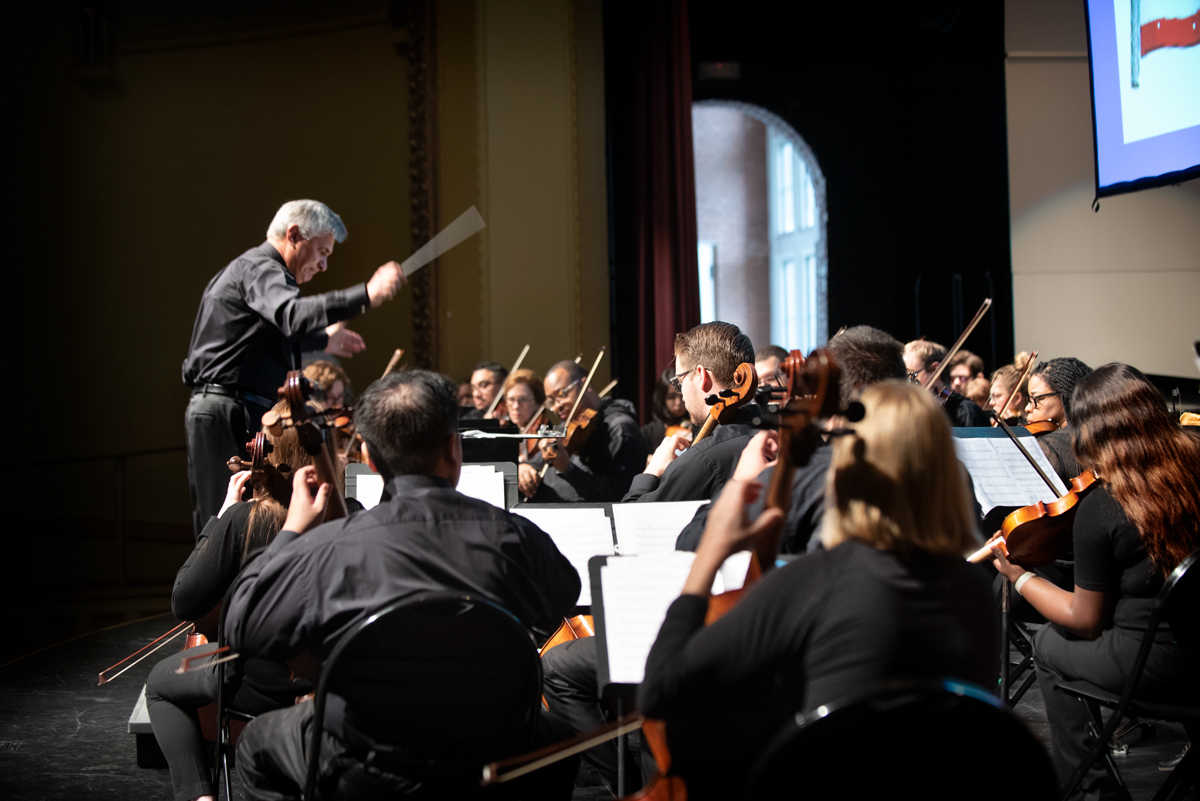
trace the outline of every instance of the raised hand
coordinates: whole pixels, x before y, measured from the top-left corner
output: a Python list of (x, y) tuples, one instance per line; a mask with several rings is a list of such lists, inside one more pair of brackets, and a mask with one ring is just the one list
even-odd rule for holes
[(346, 328), (346, 322), (342, 321), (331, 325), (325, 329), (329, 340), (324, 352), (343, 358), (350, 358), (356, 353), (363, 351), (365, 347), (364, 339), (358, 333)]
[(370, 304), (373, 308), (379, 306), (384, 302), (393, 298), (399, 288), (406, 284), (406, 278), (399, 264), (393, 260), (378, 268), (372, 277), (367, 283), (367, 290)]

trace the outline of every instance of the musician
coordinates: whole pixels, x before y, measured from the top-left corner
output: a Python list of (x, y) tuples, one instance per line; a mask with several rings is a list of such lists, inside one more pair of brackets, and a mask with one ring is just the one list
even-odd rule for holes
[[(173, 615), (182, 620), (201, 620), (218, 606), (242, 566), (269, 544), (282, 527), (287, 510), (262, 483), (255, 484), (250, 501), (240, 501), (252, 473), (242, 470), (229, 479), (227, 496), (218, 515), (209, 518), (191, 555), (177, 572), (171, 600)], [(170, 768), (175, 801), (211, 801), (215, 795), (211, 772), (205, 764), (206, 747), (196, 710), (217, 700), (217, 665), (207, 666), (178, 675), (181, 659), (211, 652), (216, 645), (205, 643), (161, 660), (150, 673), (146, 687), (147, 709), (157, 740)], [(314, 690), (310, 681), (292, 681), (288, 665), (278, 661), (251, 659), (232, 668), (232, 708), (255, 715), (293, 704), (295, 698)], [(294, 429), (284, 429), (278, 437), (263, 429), (272, 449), (265, 460), (274, 467), (295, 470), (312, 463), (311, 457), (301, 448)], [(287, 413), (287, 402), (276, 404), (275, 412)]]
[(508, 370), (496, 362), (487, 361), (477, 363), (471, 375), (471, 396), (472, 408), (462, 415), (462, 419), (482, 419), (495, 398), (501, 391), (508, 374)]
[(997, 651), (995, 614), (986, 574), (962, 559), (976, 541), (972, 507), (955, 455), (949, 424), (931, 394), (901, 381), (888, 381), (867, 389), (861, 397), (866, 413), (853, 434), (837, 437), (827, 484), (826, 519), (821, 534), (826, 550), (808, 554), (765, 576), (728, 614), (706, 628), (704, 624), (713, 578), (726, 558), (782, 524), (783, 513), (771, 509), (750, 522), (744, 507), (763, 489), (755, 483), (731, 482), (713, 510), (682, 595), (671, 605), (648, 659), (638, 705), (647, 716), (666, 719), (674, 770), (687, 781), (689, 798), (735, 798), (750, 766), (780, 726), (794, 714), (850, 696), (889, 678), (952, 676), (985, 685), (994, 682)]
[[(693, 444), (681, 434), (665, 438), (655, 451), (642, 474), (635, 477), (623, 502), (709, 500), (732, 475), (741, 452), (761, 427), (762, 411), (753, 402), (737, 407), (730, 420), (719, 425), (702, 441)], [(741, 363), (753, 363), (754, 351), (750, 340), (734, 325), (722, 322), (704, 323), (675, 337), (675, 361), (678, 372), (670, 382), (680, 392), (694, 429), (702, 427), (709, 416), (708, 397), (733, 387), (735, 370)]]
[(641, 428), (643, 440), (646, 444), (648, 454), (652, 453), (664, 439), (669, 428), (686, 424), (690, 432), (692, 424), (681, 394), (671, 383), (675, 375), (673, 367), (669, 367), (662, 372), (656, 386), (652, 401), (652, 420)]
[[(827, 350), (840, 370), (839, 407), (844, 409), (857, 400), (864, 390), (884, 380), (904, 378), (906, 373), (903, 357), (903, 345), (889, 334), (869, 326), (857, 326), (845, 330), (827, 344)], [(797, 466), (794, 472), (790, 505), (780, 542), (780, 554), (799, 554), (817, 545), (812, 536), (820, 527), (824, 515), (825, 479), (832, 451), (827, 444), (815, 449), (807, 465)], [(773, 476), (778, 438), (760, 432), (751, 442), (740, 457), (735, 477), (769, 486)], [(694, 551), (699, 545), (711, 506), (702, 506), (677, 538), (676, 549)], [(749, 513), (755, 517), (764, 510), (765, 498), (761, 498), (750, 505)], [(829, 427), (835, 428), (847, 424), (844, 419), (826, 421)]]
[(1025, 411), (1029, 423), (1048, 421), (1055, 423), (1059, 429), (1038, 437), (1038, 442), (1054, 470), (1067, 483), (1082, 472), (1072, 447), (1072, 432), (1068, 430), (1071, 423), (1072, 394), (1076, 384), (1091, 372), (1091, 368), (1080, 360), (1072, 357), (1062, 357), (1038, 363), (1031, 372), (1028, 382), (1029, 395)]
[[(508, 376), (503, 385), (503, 397), (511, 422), (520, 430), (524, 430), (543, 406), (545, 399), (543, 379), (530, 369), (523, 368), (515, 371)], [(528, 454), (526, 443), (531, 441), (522, 441), (518, 456), (520, 462), (526, 461)]]
[[(585, 410), (595, 410), (596, 414), (583, 433), (582, 447), (572, 455), (555, 440), (542, 440), (543, 448), (555, 454), (543, 479), (538, 476), (546, 461), (544, 453), (536, 453), (524, 464), (517, 466), (521, 494), (536, 503), (573, 502), (584, 501), (599, 502), (620, 500), (634, 478), (646, 465), (646, 451), (637, 422), (635, 408), (626, 400), (602, 399), (590, 385), (583, 393), (575, 416), (582, 415)], [(575, 361), (565, 360), (555, 364), (545, 376), (543, 387), (552, 411), (564, 421), (571, 414), (587, 377), (587, 372)]]
[[(911, 380), (923, 385), (936, 372), (946, 354), (946, 348), (939, 344), (924, 340), (915, 340), (905, 345), (904, 360)], [(951, 390), (942, 406), (954, 427), (981, 427), (990, 425), (990, 418), (974, 402)], [(947, 388), (940, 377), (928, 387), (935, 395), (940, 395)]]
[(328, 361), (318, 360), (310, 363), (303, 368), (302, 374), (312, 382), (315, 390), (314, 399), (322, 403), (329, 408), (345, 408), (347, 401), (347, 392), (350, 388), (350, 378), (340, 366)]
[(982, 358), (964, 349), (960, 349), (948, 362), (946, 372), (949, 376), (951, 389), (965, 397), (970, 397), (967, 388), (972, 380), (984, 377), (984, 364)]
[[(578, 574), (545, 533), (525, 519), (454, 491), (462, 468), (462, 443), (457, 431), (457, 387), (446, 377), (420, 369), (391, 373), (368, 387), (358, 403), (356, 417), (368, 464), (386, 479), (382, 503), (349, 518), (321, 524), (328, 487), (317, 488), (313, 470), (299, 470), (283, 532), (242, 574), (233, 591), (227, 618), (228, 642), (235, 653), (278, 659), (290, 658), (305, 650), (326, 658), (341, 636), (368, 611), (425, 590), (454, 590), (495, 600), (544, 640), (572, 610), (581, 590)], [(312, 704), (303, 704), (255, 718), (237, 743), (237, 766), (251, 798), (297, 798), (305, 776), (304, 736), (312, 714)], [(343, 754), (341, 710), (330, 708), (322, 754)], [(543, 717), (539, 730), (545, 743), (554, 741), (553, 722)]]
[[(1080, 501), (1073, 528), (1074, 590), (1065, 590), (1012, 564), (995, 548), (995, 567), (1013, 583), (1018, 592), (1054, 625), (1043, 627), (1034, 640), (1034, 663), (1049, 719), (1054, 757), (1060, 779), (1065, 783), (1090, 750), (1087, 710), (1078, 700), (1054, 688), (1065, 681), (1083, 680), (1120, 694), (1147, 627), (1150, 611), (1167, 575), (1191, 552), (1200, 547), (1200, 496), (1196, 491), (1196, 476), (1200, 474), (1200, 441), (1188, 436), (1170, 415), (1160, 393), (1137, 369), (1114, 362), (1078, 379), (1069, 402), (1070, 430), (1081, 466), (1095, 470), (1103, 482)], [(1168, 624), (1162, 623), (1156, 635), (1137, 694), (1140, 699), (1195, 704), (1198, 694), (1194, 680), (1200, 673), (1200, 656), (1177, 645)], [(1095, 764), (1081, 787), (1086, 794), (1115, 792), (1102, 768)]]
[[(1003, 418), (1010, 424), (1024, 424), (1022, 413), (1028, 402), (1028, 377), (1020, 385), (1014, 388), (1024, 368), (1017, 368), (1014, 363), (1000, 367), (993, 373), (988, 408)], [(1007, 400), (1007, 410), (1003, 408)], [(1008, 400), (1011, 394), (1011, 401)]]
[(759, 386), (778, 386), (777, 373), (780, 365), (789, 355), (787, 350), (777, 345), (769, 345), (756, 351), (754, 364)]
[(193, 388), (185, 418), (188, 454), (188, 471), (195, 534), (198, 538), (206, 521), (220, 509), (228, 476), (224, 463), (234, 455), (247, 456), (244, 446), (275, 399), (289, 369), (300, 369), (296, 355), (300, 349), (321, 349), (340, 357), (349, 357), (365, 348), (361, 336), (345, 327), (345, 321), (392, 298), (406, 279), (395, 261), (380, 266), (366, 283), (316, 296), (300, 297), (299, 286), (325, 270), (335, 243), (345, 240), (346, 229), (340, 217), (324, 204), (312, 199), (286, 202), (276, 214), (267, 231), (267, 241), (235, 258), (210, 281), (202, 296), (182, 374), (184, 383)]

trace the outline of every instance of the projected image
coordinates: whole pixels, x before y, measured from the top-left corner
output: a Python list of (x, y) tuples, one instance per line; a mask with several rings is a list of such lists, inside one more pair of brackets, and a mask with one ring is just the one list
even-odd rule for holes
[(1118, 66), (1120, 75), (1123, 139), (1126, 144), (1200, 124), (1200, 0), (1114, 0)]

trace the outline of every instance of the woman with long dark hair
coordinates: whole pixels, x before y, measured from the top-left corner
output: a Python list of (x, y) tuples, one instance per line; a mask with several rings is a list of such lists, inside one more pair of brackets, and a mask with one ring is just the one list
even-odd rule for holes
[[(180, 620), (197, 620), (210, 614), (221, 601), (242, 567), (269, 544), (285, 523), (288, 503), (272, 497), (262, 483), (255, 487), (250, 501), (240, 501), (250, 471), (241, 471), (231, 478), (226, 501), (218, 515), (209, 519), (191, 555), (177, 573), (172, 596), (172, 611)], [(176, 673), (182, 658), (212, 652), (217, 644), (205, 644), (161, 660), (150, 673), (146, 689), (147, 707), (156, 738), (170, 766), (175, 801), (212, 798), (214, 792), (197, 710), (217, 700), (217, 666), (201, 667), (181, 675)], [(287, 664), (252, 658), (238, 665), (233, 683), (227, 688), (234, 708), (255, 715), (294, 703), (295, 697), (313, 691), (309, 681), (292, 681)], [(313, 461), (301, 447), (294, 430), (286, 427), (278, 437), (265, 432), (272, 449), (266, 460), (284, 474), (289, 491), (293, 472)], [(287, 412), (287, 402), (280, 402), (273, 411)]]
[[(1073, 592), (1063, 589), (1007, 561), (997, 546), (995, 566), (1014, 584), (1015, 589), (1053, 624), (1042, 629), (1034, 641), (1035, 666), (1049, 717), (1056, 768), (1066, 782), (1090, 749), (1086, 709), (1074, 698), (1054, 688), (1063, 681), (1080, 680), (1120, 693), (1138, 650), (1155, 599), (1166, 577), (1186, 556), (1200, 546), (1200, 495), (1196, 484), (1200, 471), (1200, 441), (1187, 434), (1170, 414), (1160, 393), (1137, 369), (1114, 362), (1098, 368), (1079, 380), (1069, 401), (1074, 452), (1082, 468), (1094, 470), (1102, 482), (1079, 503), (1073, 531), (1075, 562)], [(1196, 695), (1195, 677), (1200, 674), (1200, 655), (1177, 646), (1165, 622), (1158, 631), (1137, 696), (1150, 700), (1180, 699)], [(1096, 766), (1083, 785), (1090, 792), (1106, 775)]]

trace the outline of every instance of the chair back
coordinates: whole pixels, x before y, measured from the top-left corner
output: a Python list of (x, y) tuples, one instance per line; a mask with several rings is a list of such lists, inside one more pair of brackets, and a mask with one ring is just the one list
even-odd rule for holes
[(1013, 784), (997, 777), (1019, 775), (1019, 795), (1027, 801), (1057, 798), (1057, 779), (1046, 748), (995, 696), (975, 685), (948, 679), (886, 682), (860, 695), (798, 715), (781, 729), (752, 771), (742, 794), (742, 799), (821, 796), (825, 788), (840, 787), (839, 796), (889, 798), (906, 785), (922, 799), (1012, 799)]
[[(503, 753), (530, 747), (541, 693), (541, 665), (532, 636), (516, 617), (489, 600), (458, 593), (430, 591), (387, 605), (353, 626), (341, 639), (323, 666), (315, 700), (313, 732), (322, 731), (329, 706), (345, 704), (342, 736), (354, 754), (372, 759), (383, 753), (379, 765), (402, 765), (432, 777), (447, 775), (438, 762), (455, 766), (470, 765), (476, 778), (481, 765)], [(319, 763), (320, 737), (311, 738), (308, 787), (313, 788)]]

